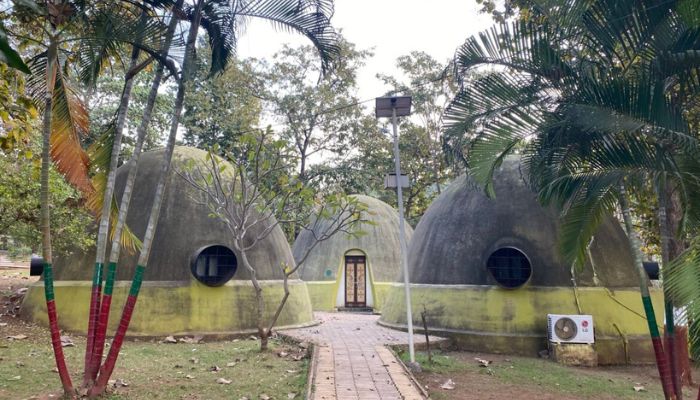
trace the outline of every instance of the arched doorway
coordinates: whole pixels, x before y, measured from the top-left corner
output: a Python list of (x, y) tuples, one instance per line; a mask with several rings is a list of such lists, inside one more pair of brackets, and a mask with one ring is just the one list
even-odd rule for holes
[(354, 308), (367, 307), (367, 276), (366, 255), (345, 255), (345, 308)]

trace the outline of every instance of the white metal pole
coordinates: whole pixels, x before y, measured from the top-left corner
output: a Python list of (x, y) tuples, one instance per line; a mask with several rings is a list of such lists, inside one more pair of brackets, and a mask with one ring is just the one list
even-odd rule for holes
[(410, 290), (410, 282), (407, 261), (407, 248), (405, 236), (404, 221), (404, 214), (402, 194), (401, 175), (399, 151), (399, 143), (397, 129), (397, 118), (395, 105), (392, 105), (393, 141), (397, 190), (397, 195), (399, 214), (399, 235), (401, 257), (404, 280), (404, 288), (406, 300), (407, 323), (408, 329), (410, 362), (415, 364), (415, 356), (413, 334), (412, 310)]

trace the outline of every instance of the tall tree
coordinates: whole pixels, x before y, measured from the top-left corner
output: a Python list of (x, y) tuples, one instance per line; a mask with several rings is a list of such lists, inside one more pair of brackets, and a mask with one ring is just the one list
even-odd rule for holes
[[(676, 100), (697, 93), (699, 62), (692, 56), (700, 44), (700, 34), (684, 25), (675, 9), (677, 2), (666, 3), (661, 7), (653, 2), (612, 2), (604, 0), (553, 5), (549, 2), (530, 2), (531, 18), (500, 26), (467, 40), (457, 53), (456, 70), (463, 80), (461, 89), (447, 113), (450, 123), (447, 144), (465, 160), (475, 178), (493, 195), (491, 180), (495, 169), (507, 154), (519, 149), (524, 155), (531, 182), (544, 201), (553, 201), (565, 207), (565, 220), (561, 242), (568, 260), (585, 260), (586, 246), (603, 216), (619, 207), (627, 211), (628, 193), (641, 186), (637, 183), (660, 177), (672, 180), (682, 187), (698, 178), (676, 162), (685, 157), (697, 157), (697, 138), (691, 131), (683, 111), (684, 104)], [(681, 389), (673, 381), (666, 353), (674, 354), (673, 350), (664, 351), (646, 289), (646, 279), (640, 267), (641, 290), (666, 398), (678, 398)], [(627, 223), (632, 251), (638, 254), (636, 234)], [(482, 76), (474, 77), (470, 72), (490, 66)], [(680, 97), (673, 88), (681, 88)]]
[(213, 77), (209, 77), (209, 66), (207, 61), (208, 51), (206, 47), (202, 47), (198, 51), (203, 58), (193, 79), (191, 93), (186, 97), (185, 109), (182, 120), (185, 131), (183, 135), (183, 142), (187, 145), (203, 148), (219, 145), (221, 149), (231, 150), (241, 135), (252, 132), (259, 125), (261, 109), (261, 103), (251, 90), (254, 85), (254, 72), (249, 62), (236, 60), (231, 62), (221, 74)]
[(106, 359), (101, 368), (95, 384), (90, 390), (89, 395), (94, 397), (102, 394), (112, 373), (135, 307), (158, 221), (176, 137), (184, 104), (185, 95), (194, 71), (194, 48), (200, 26), (206, 29), (212, 51), (211, 66), (211, 74), (217, 74), (224, 70), (233, 53), (239, 23), (248, 18), (255, 17), (271, 21), (307, 36), (316, 46), (321, 56), (322, 64), (327, 66), (336, 51), (336, 37), (330, 25), (330, 16), (332, 12), (332, 2), (319, 0), (302, 3), (290, 0), (269, 2), (265, 1), (246, 1), (231, 3), (219, 0), (197, 0), (192, 8), (184, 9), (188, 17), (189, 26), (181, 72), (178, 83), (169, 135), (152, 206), (135, 273), (119, 325)]
[(281, 136), (293, 144), (299, 157), (298, 175), (304, 184), (314, 177), (309, 177), (309, 168), (314, 158), (340, 156), (345, 155), (348, 151), (349, 140), (358, 128), (357, 120), (361, 117), (362, 111), (356, 96), (357, 87), (356, 72), (372, 54), (370, 51), (356, 49), (355, 45), (343, 39), (339, 39), (338, 55), (333, 69), (326, 74), (322, 74), (321, 66), (316, 63), (313, 46), (292, 47), (286, 44), (282, 50), (273, 56), (274, 62), (268, 65), (265, 61), (259, 61), (260, 80), (256, 89), (276, 120), (282, 125)]
[(403, 77), (407, 78), (409, 82), (403, 82), (401, 77), (382, 75), (377, 76), (386, 84), (394, 88), (392, 93), (400, 93), (412, 96), (412, 115), (419, 127), (425, 132), (422, 138), (429, 152), (429, 162), (433, 175), (433, 183), (438, 194), (441, 192), (441, 186), (447, 177), (445, 159), (441, 153), (442, 116), (447, 106), (456, 92), (456, 83), (453, 79), (453, 75), (448, 73), (449, 63), (443, 64), (424, 52), (414, 51), (407, 55), (401, 56), (397, 59), (396, 66)]

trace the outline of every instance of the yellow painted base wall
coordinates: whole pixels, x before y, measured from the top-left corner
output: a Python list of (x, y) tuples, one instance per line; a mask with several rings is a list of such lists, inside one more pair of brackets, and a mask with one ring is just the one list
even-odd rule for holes
[[(255, 331), (255, 293), (249, 281), (230, 281), (223, 286), (210, 287), (197, 282), (144, 282), (138, 299), (129, 330), (129, 336), (141, 336), (199, 334), (228, 334)], [(84, 334), (86, 330), (91, 287), (91, 281), (60, 281), (55, 284), (57, 310), (60, 327), (65, 330)], [(290, 295), (277, 323), (277, 327), (309, 325), (313, 320), (310, 301), (305, 283), (298, 281), (290, 281)], [(31, 286), (22, 304), (21, 313), (24, 318), (48, 325), (44, 295), (43, 281)], [(271, 317), (283, 294), (282, 281), (261, 281), (265, 297), (267, 318)], [(129, 287), (129, 282), (121, 281), (115, 284), (110, 321), (110, 333), (115, 330)]]
[[(511, 290), (488, 286), (464, 285), (411, 285), (413, 311), (426, 309), (429, 330), (434, 333), (451, 336), (458, 347), (465, 349), (501, 353), (535, 355), (547, 346), (547, 314), (589, 314), (593, 316), (595, 331), (596, 346), (601, 364), (643, 363), (653, 361), (653, 353), (639, 290), (631, 288), (612, 290), (608, 293), (605, 288), (578, 288), (579, 312), (573, 288), (553, 288), (533, 287)], [(403, 285), (393, 284), (383, 310), (380, 323), (399, 329), (406, 327), (406, 318)], [(663, 296), (660, 290), (652, 290), (652, 297), (658, 321), (663, 321)], [(419, 313), (414, 312), (413, 318), (415, 327), (422, 327)]]
[[(337, 281), (310, 281), (306, 282), (311, 302), (312, 307), (314, 311), (336, 311), (336, 297), (339, 289)], [(373, 309), (375, 313), (380, 312), (392, 287), (394, 284), (390, 282), (373, 282), (372, 286), (373, 300), (374, 302)]]

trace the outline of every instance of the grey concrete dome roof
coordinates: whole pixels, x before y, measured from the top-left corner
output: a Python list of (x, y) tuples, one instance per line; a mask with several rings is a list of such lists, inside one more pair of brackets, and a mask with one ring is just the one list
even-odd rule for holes
[[(392, 207), (378, 199), (363, 195), (353, 195), (361, 202), (367, 206), (369, 212), (368, 219), (372, 220), (373, 224), (364, 224), (359, 228), (367, 234), (358, 237), (354, 237), (340, 232), (327, 240), (317, 244), (305, 262), (300, 268), (300, 275), (302, 280), (311, 281), (336, 280), (335, 273), (342, 257), (350, 250), (360, 250), (366, 254), (375, 280), (381, 282), (394, 282), (398, 277), (401, 263), (400, 254), (398, 212)], [(300, 233), (294, 243), (293, 250), (294, 257), (298, 260), (313, 243), (314, 234), (310, 231), (305, 231)], [(413, 231), (407, 222), (405, 226), (407, 241), (410, 241)], [(318, 231), (323, 231), (328, 224), (320, 223)], [(327, 275), (325, 270), (331, 270), (333, 275)]]
[[(203, 160), (207, 153), (198, 149), (186, 147), (176, 147), (156, 233), (144, 279), (155, 281), (188, 281), (192, 279), (190, 265), (199, 250), (212, 245), (223, 245), (233, 250), (231, 237), (224, 224), (217, 219), (209, 216), (208, 208), (192, 200), (193, 189), (174, 171), (182, 168), (186, 160)], [(143, 153), (139, 161), (139, 167), (126, 223), (139, 238), (143, 237), (160, 173), (160, 165), (164, 155), (164, 149)], [(249, 253), (248, 258), (258, 271), (258, 279), (283, 279), (281, 264), (294, 265), (291, 250), (281, 229), (276, 228), (271, 234)], [(61, 280), (90, 280), (94, 263), (94, 249), (87, 252), (80, 252), (56, 258), (56, 279)], [(117, 280), (130, 280), (139, 254), (128, 254), (122, 249), (117, 275)], [(120, 199), (132, 163), (127, 163), (117, 170), (116, 198)], [(250, 277), (240, 264), (232, 279), (244, 280)]]
[[(516, 158), (508, 158), (494, 175), (495, 199), (489, 198), (465, 176), (459, 178), (433, 202), (422, 218), (415, 231), (408, 252), (410, 276), (412, 283), (496, 285), (496, 281), (486, 267), (489, 256), (499, 248), (512, 247), (524, 253), (530, 262), (533, 271), (528, 284), (534, 286), (572, 286), (571, 265), (567, 265), (560, 256), (558, 244), (559, 227), (557, 210), (542, 207), (526, 184), (520, 170), (520, 164)], [(638, 283), (631, 254), (625, 234), (616, 220), (609, 218), (602, 224), (590, 248), (596, 272), (601, 284), (610, 287), (635, 287)], [(575, 271), (577, 284), (581, 286), (594, 286), (593, 269), (590, 262), (583, 269)]]

